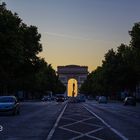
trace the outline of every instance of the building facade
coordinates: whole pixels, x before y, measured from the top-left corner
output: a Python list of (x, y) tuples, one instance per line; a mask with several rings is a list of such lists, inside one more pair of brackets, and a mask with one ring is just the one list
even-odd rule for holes
[(65, 65), (67, 66), (58, 66), (57, 69), (57, 73), (59, 77), (59, 80), (67, 87), (67, 91), (66, 91), (68, 94), (68, 81), (73, 78), (73, 79), (77, 80), (77, 88), (79, 89), (84, 81), (87, 79), (88, 71), (88, 67), (86, 66), (70, 65)]

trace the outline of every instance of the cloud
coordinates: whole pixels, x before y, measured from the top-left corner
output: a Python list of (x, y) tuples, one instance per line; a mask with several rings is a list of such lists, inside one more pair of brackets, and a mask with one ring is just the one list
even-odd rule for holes
[(52, 32), (46, 32), (47, 35), (55, 36), (59, 37), (72, 39), (77, 40), (92, 40), (92, 39), (84, 37), (76, 36), (65, 34), (56, 33)]

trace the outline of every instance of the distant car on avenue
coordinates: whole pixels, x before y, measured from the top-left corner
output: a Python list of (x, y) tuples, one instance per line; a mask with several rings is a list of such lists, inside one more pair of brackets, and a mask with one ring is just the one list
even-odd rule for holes
[(98, 103), (107, 103), (107, 97), (105, 96), (100, 96), (98, 99)]
[(19, 114), (20, 112), (20, 107), (19, 102), (18, 102), (16, 97), (14, 96), (0, 96), (0, 113), (2, 113), (7, 112), (12, 114), (13, 115)]
[(86, 100), (86, 96), (83, 94), (78, 94), (76, 98), (77, 100), (77, 102), (85, 102)]
[(65, 101), (65, 97), (62, 93), (62, 96), (61, 94), (57, 94), (56, 97), (56, 101), (59, 102), (64, 102)]
[(45, 101), (51, 101), (51, 97), (47, 96), (42, 96), (44, 97), (40, 100)]
[(136, 99), (133, 97), (126, 97), (124, 100), (124, 105), (131, 105), (136, 106)]

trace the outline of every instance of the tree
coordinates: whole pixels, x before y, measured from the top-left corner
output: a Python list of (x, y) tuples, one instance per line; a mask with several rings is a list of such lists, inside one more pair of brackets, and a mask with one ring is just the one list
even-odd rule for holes
[(131, 31), (129, 31), (129, 35), (131, 36), (131, 40), (130, 43), (132, 47), (137, 48), (140, 50), (140, 22), (136, 23), (135, 22), (134, 26), (133, 26)]
[(16, 75), (14, 75), (18, 72), (20, 64), (23, 62), (23, 50), (22, 41), (20, 38), (20, 34), (19, 29), (21, 25), (21, 19), (17, 16), (16, 12), (15, 14), (12, 14), (12, 12), (6, 9), (6, 7), (5, 3), (2, 3), (2, 5), (0, 5), (0, 82), (1, 90), (6, 90), (6, 92), (8, 88), (11, 88), (15, 86), (16, 84)]
[(131, 37), (130, 45), (128, 46), (129, 45), (122, 44), (118, 47), (116, 52), (112, 49), (111, 49), (105, 54), (105, 58), (102, 62), (102, 66), (101, 67), (97, 67), (97, 69), (90, 73), (87, 79), (83, 84), (81, 87), (81, 92), (84, 91), (85, 91), (89, 94), (94, 94), (98, 95), (103, 94), (108, 96), (109, 95), (113, 95), (117, 97), (119, 92), (124, 91), (122, 90), (127, 90), (131, 92), (135, 91), (136, 86), (140, 81), (140, 23), (135, 23), (131, 31), (129, 31), (129, 33)]
[(131, 31), (129, 31), (129, 33), (131, 37), (130, 46), (132, 47), (134, 54), (134, 59), (133, 63), (134, 65), (133, 66), (135, 70), (135, 72), (137, 75), (137, 83), (140, 82), (140, 22), (136, 23), (135, 22), (134, 26), (133, 26)]
[(132, 90), (130, 91), (135, 90), (137, 76), (136, 75), (134, 67), (134, 60), (135, 62), (134, 58), (135, 56), (133, 51), (131, 47), (123, 44), (121, 44), (118, 48), (117, 53), (118, 65), (117, 70), (118, 68), (118, 84), (120, 85), (121, 89), (122, 90), (126, 89), (125, 88), (130, 90)]
[(38, 56), (38, 55), (42, 50), (42, 45), (40, 44), (40, 40), (41, 36), (38, 32), (37, 27), (33, 26), (29, 26), (22, 22), (22, 18), (21, 20), (15, 12), (14, 14), (9, 10), (7, 10), (6, 5), (7, 4), (4, 3), (0, 4), (0, 92), (4, 94), (13, 93), (19, 90), (21, 90), (25, 92), (34, 94), (38, 91), (45, 92), (45, 91), (50, 90), (54, 92), (58, 92), (60, 91), (64, 92), (65, 88), (65, 86), (59, 81), (55, 71), (50, 64), (49, 64), (43, 59)]
[(50, 91), (54, 93), (54, 94), (59, 93), (64, 93), (66, 89), (64, 85), (59, 81), (58, 76), (57, 76), (55, 71), (50, 64), (47, 64), (44, 59), (41, 59), (39, 64), (38, 64), (40, 68), (38, 72), (37, 74), (36, 72), (36, 81), (35, 85), (36, 89), (34, 90), (39, 91), (45, 94), (45, 92)]

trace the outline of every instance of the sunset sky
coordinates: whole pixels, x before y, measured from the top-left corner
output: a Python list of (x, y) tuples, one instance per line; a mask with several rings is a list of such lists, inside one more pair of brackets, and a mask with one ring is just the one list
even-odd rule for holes
[(116, 49), (121, 43), (125, 43), (129, 44), (130, 38), (127, 31), (131, 29), (134, 23), (140, 21), (140, 0), (5, 0), (8, 9), (18, 13), (19, 17), (28, 25), (34, 25), (38, 27), (38, 31), (42, 34), (41, 42), (43, 46), (43, 51), (40, 55), (45, 58), (47, 62), (52, 64), (52, 65), (55, 70), (58, 65), (65, 65), (74, 64), (88, 66), (90, 71), (94, 70), (98, 66), (102, 64), (102, 60), (104, 59), (104, 55), (108, 50), (112, 48)]

